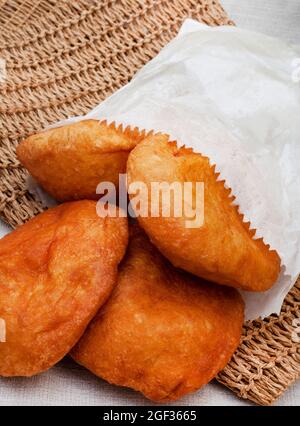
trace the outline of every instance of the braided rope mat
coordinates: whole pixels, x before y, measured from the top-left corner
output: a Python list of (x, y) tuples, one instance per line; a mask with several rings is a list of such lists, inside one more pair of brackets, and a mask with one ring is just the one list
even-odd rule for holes
[[(210, 25), (227, 25), (232, 23), (217, 0), (80, 0), (75, 2), (68, 0), (0, 0), (0, 59), (6, 59), (7, 79), (0, 87), (0, 217), (15, 227), (43, 210), (42, 205), (26, 190), (26, 174), (15, 157), (15, 147), (20, 140), (52, 123), (64, 118), (85, 113), (116, 90), (128, 82), (138, 69), (157, 54), (163, 46), (175, 36), (183, 20), (187, 17), (192, 17)], [(272, 316), (265, 320), (257, 320), (245, 325), (241, 345), (224, 371), (218, 376), (218, 380), (243, 398), (247, 398), (261, 404), (271, 404), (295, 380), (300, 377), (300, 343), (293, 342), (294, 320), (300, 317), (300, 281), (287, 297), (280, 317)]]

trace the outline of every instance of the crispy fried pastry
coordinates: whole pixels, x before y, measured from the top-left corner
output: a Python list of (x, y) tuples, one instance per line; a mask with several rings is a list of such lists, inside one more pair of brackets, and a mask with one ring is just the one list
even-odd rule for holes
[(126, 173), (126, 164), (129, 153), (144, 136), (144, 132), (140, 132), (136, 129), (131, 130), (127, 127), (124, 131), (120, 125), (117, 129), (114, 124), (108, 125), (105, 121), (101, 122), (94, 120), (87, 120), (48, 130), (32, 136), (20, 143), (17, 149), (17, 155), (20, 161), (43, 188), (52, 196), (59, 201), (65, 201), (81, 199), (97, 199), (96, 189), (99, 183), (106, 181), (111, 182), (118, 187), (119, 173)]
[(239, 343), (242, 329), (244, 304), (238, 292), (234, 289), (206, 282), (196, 277), (175, 269), (157, 250), (138, 226), (134, 226), (131, 230), (128, 251), (119, 269), (118, 282), (108, 301), (98, 313), (79, 342), (71, 352), (72, 358), (95, 374), (111, 383), (132, 388), (141, 392), (151, 400), (165, 402), (179, 398), (187, 393), (195, 391), (207, 383), (227, 364)]
[[(178, 148), (175, 142), (168, 142), (168, 136), (159, 134), (150, 136), (140, 143), (130, 154), (127, 168), (129, 184), (138, 181), (144, 182), (149, 190), (148, 217), (139, 217), (139, 222), (155, 245), (174, 265), (205, 279), (222, 284), (250, 291), (264, 291), (270, 288), (277, 280), (280, 269), (280, 259), (276, 251), (272, 250), (260, 239), (252, 239), (256, 231), (250, 230), (250, 224), (243, 222), (243, 216), (238, 212), (238, 208), (232, 204), (234, 197), (230, 196), (231, 190), (225, 188), (224, 181), (217, 181), (218, 175), (210, 164), (208, 158), (194, 152), (190, 149)], [(204, 222), (201, 227), (190, 228), (186, 227), (187, 219), (184, 213), (179, 217), (162, 217), (162, 202), (157, 217), (151, 217), (151, 182), (181, 182), (204, 183)], [(196, 193), (194, 190), (191, 204), (196, 205)], [(174, 207), (174, 198), (171, 197), (171, 215)]]
[(31, 376), (46, 370), (56, 363), (69, 352), (81, 336), (90, 321), (107, 298), (116, 283), (118, 265), (126, 250), (128, 235), (126, 218), (99, 218), (96, 213), (96, 201), (79, 201), (61, 205), (43, 213), (0, 240), (0, 317), (6, 323), (6, 343), (0, 343), (0, 376)]

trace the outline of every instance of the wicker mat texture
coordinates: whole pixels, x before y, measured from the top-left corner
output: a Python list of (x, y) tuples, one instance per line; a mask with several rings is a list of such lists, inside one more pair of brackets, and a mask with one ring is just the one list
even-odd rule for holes
[[(0, 60), (6, 60), (7, 77), (4, 83), (0, 83), (0, 217), (15, 227), (43, 210), (42, 205), (27, 191), (25, 182), (26, 174), (16, 159), (15, 148), (20, 140), (54, 122), (70, 116), (83, 114), (129, 81), (136, 71), (157, 54), (164, 45), (174, 37), (185, 18), (192, 17), (210, 25), (233, 25), (218, 1), (214, 0), (71, 0), (0, 0)], [(263, 321), (259, 320), (246, 324), (241, 344), (230, 363), (218, 377), (219, 381), (243, 398), (247, 398), (260, 404), (271, 404), (294, 381), (300, 377), (300, 345), (295, 332), (295, 321), (300, 315), (300, 281), (287, 297), (280, 317), (272, 316)]]

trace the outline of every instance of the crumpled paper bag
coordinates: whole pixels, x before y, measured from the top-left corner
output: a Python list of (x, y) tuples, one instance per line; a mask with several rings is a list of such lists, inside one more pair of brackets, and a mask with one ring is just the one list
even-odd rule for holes
[(166, 132), (181, 145), (192, 147), (196, 151), (208, 156), (235, 196), (241, 212), (251, 223), (251, 227), (257, 230), (255, 238), (263, 237), (265, 242), (278, 251), (283, 265), (279, 280), (271, 290), (263, 293), (243, 293), (246, 304), (246, 319), (253, 319), (279, 313), (285, 296), (296, 280), (300, 272), (300, 68), (300, 47), (288, 45), (271, 37), (233, 27), (210, 27), (189, 19), (184, 23), (177, 37), (173, 40), (152, 60), (139, 71), (131, 82), (107, 99), (85, 116), (73, 118), (56, 123), (53, 127), (84, 119), (103, 119), (146, 129)]

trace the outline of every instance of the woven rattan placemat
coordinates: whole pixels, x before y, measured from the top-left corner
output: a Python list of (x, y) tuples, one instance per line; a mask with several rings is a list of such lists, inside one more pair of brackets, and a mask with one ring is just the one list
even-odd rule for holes
[[(26, 189), (25, 178), (26, 174), (16, 159), (15, 148), (19, 140), (62, 118), (85, 113), (127, 82), (140, 67), (156, 55), (159, 51), (177, 32), (183, 20), (189, 16), (211, 25), (233, 24), (217, 1), (211, 0), (83, 0), (76, 1), (64, 0), (0, 0), (0, 59), (6, 59), (7, 79), (0, 87), (0, 217), (13, 226), (17, 226), (42, 210), (42, 206)], [(242, 397), (263, 404), (271, 403), (295, 380), (300, 377), (300, 343), (293, 342), (292, 335), (295, 331), (295, 319), (300, 316), (300, 284), (289, 293), (280, 317), (271, 317), (264, 321), (258, 320), (246, 325), (240, 347), (229, 364), (217, 379)]]

